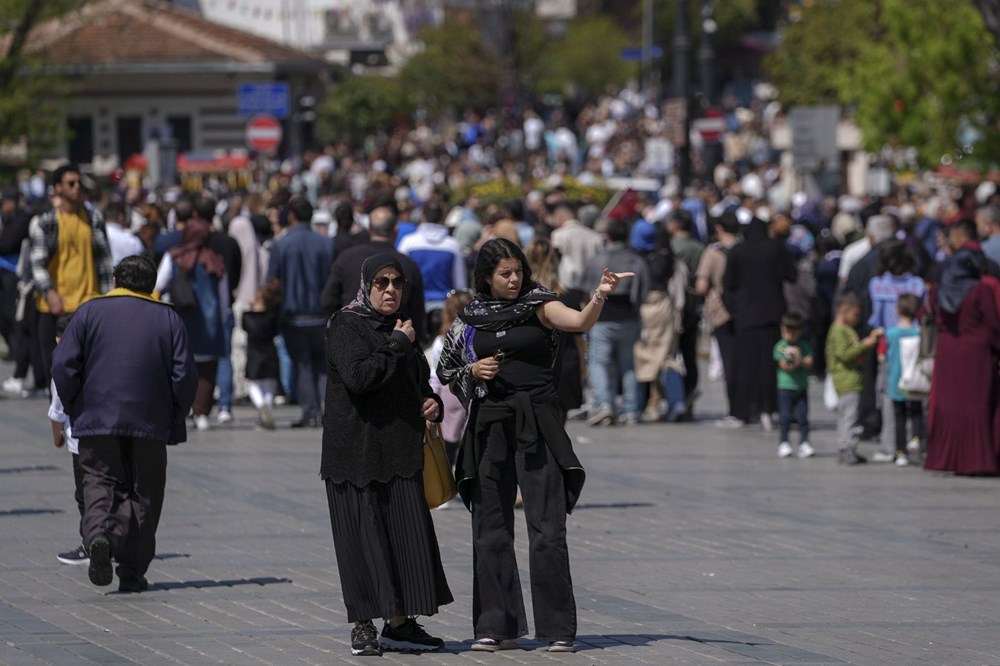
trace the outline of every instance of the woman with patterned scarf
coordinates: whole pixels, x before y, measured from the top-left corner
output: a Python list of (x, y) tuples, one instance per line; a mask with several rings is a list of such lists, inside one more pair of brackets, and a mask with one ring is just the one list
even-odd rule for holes
[(459, 490), (472, 515), (474, 555), (473, 650), (489, 652), (516, 647), (516, 639), (529, 633), (513, 546), (513, 508), (517, 486), (521, 488), (529, 538), (529, 560), (536, 640), (549, 643), (548, 651), (573, 652), (577, 626), (565, 529), (566, 517), (579, 497), (585, 474), (563, 425), (555, 383), (555, 364), (561, 331), (579, 333), (588, 331), (599, 317), (606, 296), (633, 273), (616, 274), (606, 269), (590, 300), (581, 312), (563, 305), (552, 292), (534, 282), (526, 258), (517, 245), (499, 237), (482, 245), (474, 270), (474, 299), (460, 314), (447, 337), (436, 374), (469, 407), (470, 415), (456, 467)]
[[(439, 650), (445, 642), (426, 633), (413, 616), (433, 614), (453, 599), (442, 566), (432, 519), (425, 499), (421, 474), (425, 421), (441, 421), (442, 402), (429, 386), (430, 367), (416, 342), (412, 323), (397, 316), (406, 282), (403, 268), (392, 255), (382, 254), (367, 258), (362, 266), (361, 285), (355, 300), (330, 317), (326, 333), (327, 383), (320, 476), (325, 480), (337, 559), (349, 621), (353, 621), (352, 654), (378, 656), (383, 649), (413, 651)], [(379, 617), (386, 619), (380, 636), (371, 619)]]

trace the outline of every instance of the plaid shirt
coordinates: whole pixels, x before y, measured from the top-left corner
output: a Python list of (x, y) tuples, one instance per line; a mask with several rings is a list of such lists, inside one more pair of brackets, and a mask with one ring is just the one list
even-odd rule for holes
[[(29, 229), (31, 274), (37, 293), (43, 296), (54, 287), (48, 269), (51, 260), (58, 248), (58, 223), (56, 211), (53, 209), (42, 214), (33, 219)], [(113, 289), (113, 268), (112, 257), (106, 233), (103, 217), (99, 211), (88, 206), (84, 206), (79, 210), (83, 219), (89, 222), (92, 228), (93, 259), (97, 274), (98, 290), (103, 294)]]

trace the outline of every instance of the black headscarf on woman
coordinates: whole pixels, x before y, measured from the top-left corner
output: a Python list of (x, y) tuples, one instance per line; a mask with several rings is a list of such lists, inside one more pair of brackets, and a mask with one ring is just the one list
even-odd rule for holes
[(984, 256), (978, 244), (973, 242), (967, 242), (961, 246), (955, 254), (947, 260), (943, 269), (940, 285), (937, 294), (937, 301), (942, 310), (952, 314), (957, 313), (965, 297), (974, 286), (979, 283), (983, 273), (984, 261)]
[[(373, 281), (376, 275), (385, 268), (394, 268), (400, 276), (405, 277), (405, 273), (401, 265), (394, 256), (387, 254), (379, 254), (366, 258), (362, 265), (360, 287), (354, 301), (343, 307), (339, 312), (345, 312), (373, 320), (383, 326), (394, 326), (399, 317), (396, 312), (390, 315), (383, 314), (374, 309), (370, 299)], [(402, 302), (402, 290), (399, 290), (398, 300)]]

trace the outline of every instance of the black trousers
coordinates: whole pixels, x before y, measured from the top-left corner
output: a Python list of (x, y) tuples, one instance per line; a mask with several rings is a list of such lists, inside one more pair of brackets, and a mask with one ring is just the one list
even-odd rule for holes
[(110, 542), (112, 554), (118, 562), (117, 572), (120, 578), (144, 575), (155, 554), (155, 535), (163, 504), (167, 461), (166, 445), (162, 442), (129, 437), (111, 436), (79, 437), (79, 461), (83, 474), (84, 513), (83, 518), (83, 534), (85, 543), (89, 546), (93, 538), (100, 533), (106, 534)]
[(683, 328), (679, 341), (679, 350), (685, 366), (684, 386), (686, 395), (689, 402), (693, 402), (693, 397), (699, 381), (699, 373), (697, 353), (697, 342), (699, 331), (700, 316), (696, 310), (692, 311), (685, 308)]
[(23, 318), (19, 321), (15, 321), (13, 332), (14, 341), (13, 348), (15, 364), (14, 378), (26, 379), (29, 366), (32, 370), (34, 382), (33, 388), (38, 389), (48, 388), (49, 384), (47, 377), (49, 373), (42, 360), (41, 340), (38, 334), (38, 315), (33, 296), (28, 296), (25, 304)]
[(735, 325), (732, 319), (714, 329), (713, 334), (718, 344), (726, 386), (727, 402), (727, 415), (732, 415), (733, 396), (735, 381), (733, 370), (733, 365), (735, 354)]
[(282, 327), (282, 332), (288, 352), (295, 366), (297, 374), (297, 399), (302, 408), (302, 419), (307, 420), (315, 420), (319, 418), (323, 405), (326, 383), (326, 367), (325, 326), (293, 326), (287, 325)]
[(53, 353), (56, 344), (55, 337), (57, 316), (47, 313), (39, 312), (37, 316), (37, 331), (40, 355), (40, 368), (45, 374), (43, 378), (35, 377), (36, 388), (48, 388), (50, 383)]
[(893, 400), (895, 428), (895, 447), (897, 452), (906, 452), (907, 438), (907, 420), (909, 419), (912, 430), (912, 435), (924, 442), (923, 404), (918, 400), (913, 401), (909, 400), (898, 401)]
[(16, 309), (18, 298), (18, 278), (14, 272), (0, 269), (0, 335), (6, 343), (12, 356), (14, 347), (14, 330)]
[(518, 485), (521, 491), (529, 542), (529, 567), (536, 640), (547, 642), (575, 639), (577, 628), (576, 610), (566, 540), (566, 500), (562, 473), (543, 441), (530, 452), (508, 449), (499, 479), (490, 479), (486, 473), (494, 467), (485, 459), (480, 467), (472, 498), (472, 520), (474, 555), (473, 616), (475, 638), (512, 639), (528, 634), (522, 591), (514, 549), (514, 503)]
[(80, 458), (79, 454), (72, 454), (72, 463), (74, 478), (74, 498), (80, 515), (79, 530), (81, 539), (85, 539), (83, 520), (85, 508), (83, 488), (84, 481), (83, 480), (84, 475), (80, 462)]

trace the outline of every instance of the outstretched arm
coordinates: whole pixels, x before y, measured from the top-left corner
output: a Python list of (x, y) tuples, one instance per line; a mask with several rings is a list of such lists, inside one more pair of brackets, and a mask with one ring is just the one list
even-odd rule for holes
[(619, 273), (614, 273), (605, 267), (600, 283), (593, 297), (582, 310), (578, 311), (568, 307), (557, 301), (551, 301), (544, 303), (538, 311), (540, 321), (547, 327), (571, 333), (582, 333), (588, 331), (597, 321), (603, 308), (604, 301), (615, 289), (621, 279), (635, 276), (633, 272)]

